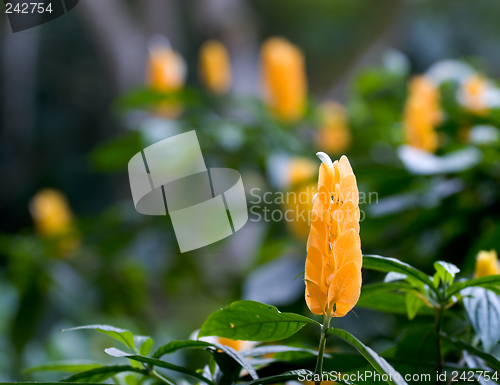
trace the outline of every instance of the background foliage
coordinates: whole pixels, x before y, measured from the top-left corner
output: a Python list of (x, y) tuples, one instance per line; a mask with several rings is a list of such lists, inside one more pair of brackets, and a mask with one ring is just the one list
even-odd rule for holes
[[(22, 373), (23, 368), (63, 359), (113, 360), (101, 352), (110, 345), (100, 334), (58, 333), (62, 329), (89, 324), (112, 324), (161, 341), (186, 340), (215, 310), (237, 300), (255, 300), (279, 307), (281, 311), (310, 315), (303, 299), (303, 281), (294, 278), (303, 271), (305, 242), (300, 230), (281, 222), (249, 222), (239, 234), (201, 250), (180, 255), (169, 219), (137, 215), (130, 198), (126, 165), (131, 156), (160, 137), (196, 128), (208, 165), (239, 169), (249, 194), (254, 186), (266, 191), (286, 191), (292, 189), (275, 178), (276, 155), (311, 158), (320, 148), (315, 140), (319, 124), (318, 105), (325, 100), (336, 100), (345, 106), (353, 144), (343, 152), (351, 159), (361, 192), (377, 192), (378, 201), (360, 205), (366, 216), (360, 226), (363, 253), (395, 257), (433, 276), (437, 259), (460, 266), (460, 278), (472, 277), (475, 255), (481, 250), (499, 249), (498, 140), (488, 143), (463, 142), (460, 129), (476, 125), (499, 126), (498, 110), (481, 117), (464, 110), (455, 99), (456, 84), (441, 84), (440, 91), (445, 121), (438, 130), (445, 138), (437, 156), (472, 147), (481, 152), (480, 162), (471, 167), (422, 175), (410, 171), (397, 153), (404, 140), (402, 122), (409, 78), (445, 58), (462, 59), (496, 83), (500, 53), (497, 46), (499, 5), (493, 1), (348, 1), (184, 1), (83, 1), (66, 16), (36, 29), (12, 35), (6, 19), (2, 18), (2, 80), (0, 150), (0, 348), (0, 380), (59, 380), (60, 373)], [(417, 344), (423, 334), (432, 337), (433, 312), (423, 306), (413, 322), (408, 320), (408, 300), (403, 296), (380, 295), (376, 286), (370, 286), (369, 296), (344, 318), (334, 321), (379, 353), (392, 351), (395, 356), (435, 356), (432, 344)], [(310, 93), (306, 116), (300, 123), (284, 124), (269, 113), (260, 97), (258, 55), (261, 41), (270, 36), (282, 35), (304, 50)], [(186, 88), (176, 96), (185, 108), (182, 117), (171, 122), (151, 115), (158, 94), (144, 89), (148, 39), (156, 33), (167, 34), (174, 48), (186, 58), (188, 73)], [(37, 191), (48, 186), (64, 192), (74, 215), (75, 237), (81, 240), (72, 257), (62, 259), (58, 244), (37, 235), (28, 206)], [(196, 71), (199, 46), (208, 38), (218, 38), (229, 47), (234, 69), (231, 95), (214, 96), (202, 90)], [(463, 305), (458, 304), (446, 327), (472, 340), (474, 331), (467, 323)], [(287, 340), (287, 344), (316, 349), (317, 330), (307, 328)], [(176, 352), (171, 362), (197, 369), (198, 351)], [(365, 269), (364, 283), (379, 285), (385, 274)], [(284, 210), (280, 203), (268, 205), (270, 210)], [(498, 355), (497, 343), (488, 350)], [(279, 167), (278, 175), (288, 172)]]

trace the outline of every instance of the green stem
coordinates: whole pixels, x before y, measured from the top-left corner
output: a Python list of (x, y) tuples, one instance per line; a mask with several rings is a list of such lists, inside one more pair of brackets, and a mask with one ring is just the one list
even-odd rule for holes
[(442, 351), (442, 343), (441, 336), (442, 326), (444, 311), (444, 304), (440, 302), (440, 306), (436, 310), (436, 342), (438, 358), (437, 366), (438, 378), (437, 384), (441, 384), (439, 377), (443, 370), (444, 363)]
[(316, 385), (321, 385), (321, 378), (323, 371), (323, 363), (324, 351), (326, 346), (327, 332), (332, 316), (330, 315), (324, 315), (324, 322), (321, 329), (321, 333), (317, 361), (315, 370), (314, 374), (320, 375), (320, 381), (316, 381)]
[(176, 384), (172, 381), (163, 376), (154, 370), (151, 370), (150, 372), (150, 376), (159, 380), (169, 385), (174, 385)]

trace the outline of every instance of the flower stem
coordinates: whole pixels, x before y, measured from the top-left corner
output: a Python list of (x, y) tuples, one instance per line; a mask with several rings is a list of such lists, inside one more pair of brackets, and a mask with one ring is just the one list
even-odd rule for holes
[(321, 385), (321, 378), (323, 371), (323, 363), (324, 351), (326, 346), (327, 332), (332, 316), (330, 315), (324, 315), (324, 322), (321, 329), (321, 333), (317, 361), (315, 371), (314, 373), (320, 376), (320, 381), (316, 381), (316, 385)]
[(168, 385), (175, 385), (175, 383), (171, 380), (165, 377), (159, 373), (154, 370), (151, 370), (150, 372), (150, 376), (159, 380), (164, 383)]
[(442, 302), (436, 310), (436, 344), (437, 348), (438, 360), (437, 365), (438, 379), (437, 383), (440, 384), (441, 382), (439, 376), (442, 372), (444, 364), (443, 356), (442, 351), (442, 345), (441, 336), (442, 326), (444, 311), (444, 305)]

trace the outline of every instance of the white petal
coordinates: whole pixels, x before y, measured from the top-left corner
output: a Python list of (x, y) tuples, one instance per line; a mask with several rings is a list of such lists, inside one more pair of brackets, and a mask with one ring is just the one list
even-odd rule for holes
[(333, 163), (331, 159), (326, 153), (322, 152), (317, 152), (316, 155), (322, 162), (323, 163), (327, 164), (333, 171)]
[(455, 60), (444, 60), (438, 62), (429, 68), (424, 75), (438, 85), (446, 81), (455, 81), (461, 83), (462, 81), (475, 74), (475, 70), (471, 67), (463, 62)]

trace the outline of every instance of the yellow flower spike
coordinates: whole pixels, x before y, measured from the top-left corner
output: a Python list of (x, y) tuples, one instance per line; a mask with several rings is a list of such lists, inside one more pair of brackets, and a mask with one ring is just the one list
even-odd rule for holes
[(229, 55), (225, 46), (218, 41), (210, 40), (203, 44), (200, 50), (199, 65), (199, 70), (201, 79), (206, 88), (212, 92), (218, 94), (226, 93), (229, 88), (231, 83), (231, 67)]
[[(342, 156), (339, 162), (334, 162), (324, 153), (316, 154), (322, 161), (319, 172), (318, 193), (313, 204), (313, 216), (307, 246), (307, 254), (305, 268), (306, 293), (305, 297), (307, 305), (313, 314), (323, 315), (331, 317), (343, 317), (354, 307), (359, 298), (362, 279), (361, 275), (362, 257), (361, 246), (359, 234), (359, 223), (360, 215), (358, 203), (358, 191), (355, 177), (347, 157)], [(351, 197), (344, 201), (343, 197)]]
[[(180, 90), (184, 85), (186, 74), (186, 67), (183, 58), (171, 48), (167, 38), (161, 39), (159, 37), (154, 39), (150, 44), (147, 76), (148, 84), (154, 91), (167, 93)], [(167, 118), (174, 118), (180, 115), (182, 111), (182, 107), (178, 102), (170, 101), (164, 101), (159, 107), (157, 113)]]
[(54, 189), (47, 189), (41, 190), (35, 194), (30, 203), (30, 208), (36, 231), (40, 237), (54, 240), (57, 244), (58, 250), (61, 256), (65, 256), (77, 249), (80, 243), (80, 239), (73, 226), (73, 216), (66, 198), (62, 193)]
[(434, 128), (442, 121), (442, 113), (440, 107), (440, 96), (439, 91), (432, 81), (422, 76), (417, 76), (410, 81), (409, 86), (409, 94), (406, 101), (403, 119), (406, 141), (410, 146), (429, 152), (435, 152), (438, 146), (438, 136)]
[(500, 267), (496, 251), (492, 250), (490, 251), (480, 251), (476, 257), (476, 261), (474, 277), (478, 278), (491, 275), (496, 275), (500, 274)]
[(320, 122), (320, 126), (316, 136), (316, 146), (323, 148), (327, 151), (336, 154), (341, 153), (348, 149), (351, 143), (351, 134), (349, 129), (345, 110), (343, 106), (333, 101), (327, 101), (319, 106)]
[(461, 87), (460, 93), (462, 98), (462, 102), (469, 111), (474, 113), (478, 115), (484, 115), (488, 113), (489, 109), (485, 102), (485, 94), (488, 88), (488, 82), (484, 77), (476, 75), (472, 75), (464, 81)]
[(271, 111), (280, 118), (287, 122), (295, 122), (302, 118), (305, 111), (307, 94), (307, 81), (305, 71), (304, 57), (301, 51), (294, 45), (285, 39), (277, 37), (274, 37), (267, 40), (263, 45), (261, 49), (261, 68), (265, 99)]

